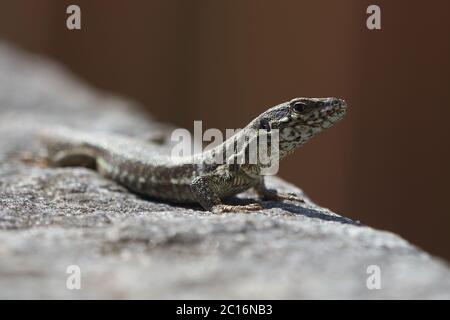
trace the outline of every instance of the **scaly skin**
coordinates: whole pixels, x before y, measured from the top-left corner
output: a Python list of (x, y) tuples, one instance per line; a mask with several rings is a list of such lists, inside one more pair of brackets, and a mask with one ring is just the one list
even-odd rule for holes
[[(264, 183), (263, 164), (259, 160), (255, 163), (234, 163), (230, 161), (240, 155), (249, 155), (251, 144), (247, 142), (234, 148), (231, 154), (224, 151), (235, 145), (235, 141), (246, 136), (251, 140), (260, 138), (263, 134), (268, 136), (269, 142), (274, 132), (279, 131), (279, 154), (271, 159), (280, 160), (318, 133), (331, 126), (345, 115), (346, 105), (344, 101), (336, 98), (297, 98), (269, 109), (250, 122), (245, 128), (217, 147), (198, 155), (175, 158), (167, 155), (167, 151), (160, 146), (127, 137), (110, 134), (106, 135), (85, 133), (63, 128), (46, 130), (42, 135), (48, 151), (49, 158), (53, 164), (63, 166), (83, 166), (95, 168), (103, 175), (122, 184), (134, 192), (162, 200), (180, 203), (198, 203), (205, 209), (215, 213), (260, 210), (262, 206), (258, 203), (243, 206), (222, 204), (222, 199), (228, 196), (234, 195), (253, 187), (262, 199), (275, 200), (290, 200), (304, 202), (300, 197), (288, 194), (281, 194), (274, 190), (267, 189)], [(228, 156), (225, 163), (213, 160), (221, 152)]]

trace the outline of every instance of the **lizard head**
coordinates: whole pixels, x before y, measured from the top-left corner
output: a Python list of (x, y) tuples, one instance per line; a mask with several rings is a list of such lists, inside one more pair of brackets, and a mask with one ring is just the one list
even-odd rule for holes
[(270, 109), (263, 113), (249, 125), (258, 130), (264, 130), (270, 133), (272, 130), (277, 129), (279, 134), (279, 144), (280, 158), (294, 151), (296, 147), (306, 142), (314, 135), (330, 127), (345, 116), (346, 110), (346, 104), (344, 100), (333, 98), (295, 98), (288, 102), (283, 103)]

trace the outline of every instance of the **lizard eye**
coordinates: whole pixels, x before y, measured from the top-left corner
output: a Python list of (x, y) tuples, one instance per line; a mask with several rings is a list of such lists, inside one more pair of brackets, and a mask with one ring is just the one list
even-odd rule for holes
[(307, 108), (307, 104), (303, 102), (299, 101), (300, 102), (295, 102), (292, 107), (295, 111), (300, 113), (304, 112)]
[(265, 119), (261, 120), (260, 123), (259, 128), (261, 129), (265, 129), (263, 130), (269, 131), (271, 130), (269, 122)]

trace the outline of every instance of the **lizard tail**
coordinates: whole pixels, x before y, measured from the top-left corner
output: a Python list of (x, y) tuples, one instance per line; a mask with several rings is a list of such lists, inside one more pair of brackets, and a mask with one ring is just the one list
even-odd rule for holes
[(49, 164), (53, 166), (79, 166), (96, 169), (97, 165), (96, 162), (98, 151), (84, 136), (82, 133), (66, 128), (55, 128), (53, 129), (49, 129), (39, 132), (39, 139), (44, 146), (47, 153), (45, 156)]

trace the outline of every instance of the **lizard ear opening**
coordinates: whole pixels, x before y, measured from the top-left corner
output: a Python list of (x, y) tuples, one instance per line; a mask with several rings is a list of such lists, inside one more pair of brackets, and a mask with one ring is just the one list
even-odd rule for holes
[(270, 132), (271, 128), (269, 123), (267, 119), (263, 119), (260, 121), (259, 128), (260, 129), (262, 129), (267, 131)]

